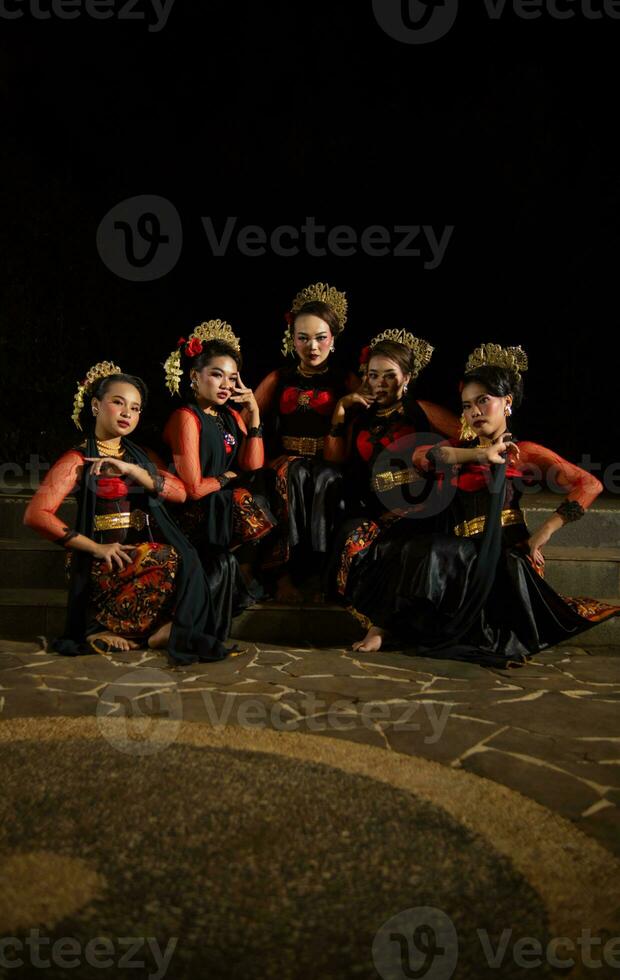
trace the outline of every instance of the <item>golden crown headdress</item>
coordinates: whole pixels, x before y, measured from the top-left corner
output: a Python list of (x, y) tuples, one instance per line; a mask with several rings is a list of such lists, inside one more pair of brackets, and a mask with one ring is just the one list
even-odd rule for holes
[(77, 428), (82, 432), (82, 427), (79, 420), (84, 404), (85, 395), (87, 395), (94, 384), (101, 379), (114, 374), (122, 374), (121, 368), (109, 361), (104, 361), (97, 364), (90, 368), (84, 380), (78, 384), (77, 390), (74, 397), (72, 419)]
[(480, 346), (470, 354), (465, 367), (466, 374), (482, 366), (493, 366), (511, 370), (520, 380), (522, 372), (528, 370), (528, 359), (526, 354), (520, 346), (516, 347), (503, 348), (499, 345), (489, 343)]
[(382, 341), (390, 341), (407, 347), (413, 354), (412, 380), (416, 379), (430, 362), (435, 349), (427, 341), (417, 337), (403, 329), (388, 329), (376, 336), (370, 341), (367, 358), (362, 364), (362, 369), (367, 369), (368, 361), (374, 347)]
[(282, 347), (282, 352), (285, 356), (289, 354), (294, 354), (294, 346), (293, 333), (291, 328), (294, 315), (307, 303), (314, 302), (322, 302), (331, 307), (336, 315), (342, 331), (346, 323), (348, 306), (346, 294), (324, 283), (316, 283), (301, 290), (294, 299), (287, 317), (288, 326), (285, 330)]
[(229, 345), (238, 353), (240, 353), (240, 343), (232, 328), (227, 322), (218, 319), (203, 322), (191, 333), (188, 339), (181, 337), (177, 343), (177, 347), (168, 357), (164, 363), (165, 383), (171, 394), (179, 394), (179, 388), (183, 373), (181, 362), (181, 355), (183, 350), (190, 358), (201, 353), (204, 343), (214, 340), (219, 340)]

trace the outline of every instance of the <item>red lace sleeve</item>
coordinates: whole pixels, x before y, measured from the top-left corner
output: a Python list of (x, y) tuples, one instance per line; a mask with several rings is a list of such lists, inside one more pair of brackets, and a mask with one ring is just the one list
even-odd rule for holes
[(276, 370), (267, 375), (259, 385), (255, 391), (255, 396), (261, 417), (265, 416), (273, 410), (275, 406), (275, 399), (280, 377), (279, 372)]
[(77, 450), (71, 450), (63, 455), (51, 468), (27, 507), (24, 517), (24, 524), (34, 530), (46, 539), (62, 544), (77, 533), (65, 525), (55, 514), (65, 499), (74, 491), (80, 480), (84, 456)]
[(264, 445), (262, 437), (257, 437), (253, 436), (248, 438), (246, 424), (240, 413), (231, 408), (232, 413), (236, 420), (244, 437), (239, 450), (238, 456), (239, 468), (245, 471), (257, 470), (263, 467), (265, 462), (264, 449)]
[(158, 495), (165, 501), (172, 503), (181, 503), (185, 502), (187, 495), (185, 487), (181, 479), (177, 476), (166, 471), (164, 461), (153, 451), (149, 449), (145, 452), (149, 458), (155, 465), (158, 471)]
[(443, 435), (452, 440), (458, 440), (460, 435), (461, 423), (451, 411), (431, 402), (425, 401), (419, 401), (418, 403), (426, 415), (434, 431)]
[(434, 449), (444, 446), (457, 446), (456, 440), (448, 439), (432, 444), (417, 446), (412, 455), (413, 466), (421, 473), (432, 473), (436, 468), (435, 461), (430, 453)]
[(520, 455), (518, 465), (527, 477), (543, 484), (544, 489), (564, 495), (567, 502), (571, 502), (585, 509), (593, 502), (603, 489), (601, 482), (591, 474), (566, 460), (552, 451), (540, 445), (530, 442), (519, 442)]
[(199, 422), (189, 410), (182, 408), (173, 412), (164, 429), (163, 438), (171, 450), (176, 471), (184, 485), (188, 497), (193, 500), (197, 500), (213, 492), (219, 491), (221, 487), (219, 481), (214, 477), (203, 477), (201, 471), (199, 438)]

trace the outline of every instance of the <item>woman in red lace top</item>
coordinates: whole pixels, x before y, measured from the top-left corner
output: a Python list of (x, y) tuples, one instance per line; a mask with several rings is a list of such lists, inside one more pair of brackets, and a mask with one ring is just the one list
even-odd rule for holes
[[(254, 560), (254, 546), (276, 526), (276, 518), (272, 515), (270, 498), (273, 494), (274, 475), (262, 469), (264, 462), (263, 436), (258, 406), (252, 391), (244, 386), (240, 376), (241, 356), (239, 344), (230, 327), (220, 321), (209, 321), (196, 329), (187, 341), (183, 340), (166, 363), (168, 386), (173, 391), (178, 391), (179, 372), (189, 380), (191, 392), (186, 404), (173, 412), (165, 426), (163, 437), (171, 451), (174, 470), (183, 482), (188, 498), (180, 517), (181, 527), (206, 561), (220, 551), (234, 550), (247, 582), (251, 582)], [(247, 422), (238, 409), (244, 409)]]
[(348, 482), (357, 492), (357, 500), (350, 494), (353, 513), (343, 526), (336, 542), (329, 577), (329, 588), (342, 596), (346, 594), (355, 608), (354, 590), (346, 585), (352, 566), (362, 560), (368, 549), (373, 545), (373, 561), (379, 560), (378, 552), (389, 540), (402, 531), (395, 526), (416, 511), (418, 515), (412, 527), (421, 532), (428, 529), (419, 512), (423, 510), (420, 494), (425, 484), (413, 466), (412, 458), (417, 444), (428, 442), (429, 435), (435, 433), (450, 437), (459, 433), (460, 424), (452, 412), (429, 401), (419, 401), (414, 398), (413, 383), (431, 360), (433, 349), (427, 342), (402, 331), (388, 331), (375, 338), (362, 353), (362, 364), (366, 377), (365, 385), (356, 392), (345, 396), (337, 402), (325, 448), (325, 459), (347, 465)]
[(319, 282), (300, 292), (293, 302), (284, 337), (283, 350), (295, 362), (269, 374), (256, 389), (256, 398), (262, 415), (265, 420), (269, 465), (277, 476), (278, 505), (278, 530), (272, 541), (263, 567), (277, 569), (276, 599), (286, 602), (298, 602), (303, 599), (298, 587), (311, 575), (320, 571), (327, 548), (344, 511), (344, 487), (341, 468), (324, 459), (324, 447), (335, 405), (341, 396), (359, 386), (359, 379), (334, 363), (335, 341), (345, 326), (347, 305), (345, 294)]
[[(432, 480), (444, 518), (445, 532), (434, 534), (430, 542), (411, 536), (373, 568), (367, 561), (355, 581), (355, 607), (374, 624), (355, 649), (378, 651), (387, 632), (432, 657), (467, 659), (503, 666), (521, 663), (534, 653), (570, 638), (619, 613), (620, 609), (591, 599), (561, 597), (544, 580), (544, 546), (565, 523), (579, 519), (603, 488), (595, 477), (539, 444), (512, 440), (507, 423), (522, 400), (522, 373), (528, 362), (520, 348), (503, 350), (496, 345), (483, 345), (470, 357), (462, 383), (463, 439), (417, 448), (413, 463)], [(536, 532), (530, 533), (519, 505), (523, 489), (544, 482), (566, 498)]]
[[(92, 368), (77, 391), (73, 419), (81, 429), (80, 417), (92, 413), (89, 435), (80, 446), (67, 452), (54, 464), (26, 510), (24, 524), (70, 551), (72, 560), (66, 635), (54, 645), (61, 654), (134, 649), (146, 643), (153, 648), (166, 647), (176, 663), (221, 659), (227, 653), (222, 644), (229, 622), (218, 621), (215, 605), (217, 589), (208, 587), (198, 557), (168, 514), (165, 503), (182, 503), (187, 495), (181, 479), (164, 471), (162, 462), (129, 439), (138, 424), (148, 393), (141, 379), (123, 373), (107, 361)], [(77, 527), (71, 529), (56, 515), (62, 503), (73, 492), (78, 499)], [(225, 610), (226, 596), (220, 604)]]

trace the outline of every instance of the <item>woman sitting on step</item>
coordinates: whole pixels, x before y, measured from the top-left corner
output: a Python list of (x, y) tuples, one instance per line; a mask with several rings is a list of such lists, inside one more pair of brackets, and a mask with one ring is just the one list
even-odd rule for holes
[(180, 526), (206, 562), (220, 552), (234, 551), (246, 583), (257, 598), (262, 591), (254, 579), (258, 543), (277, 526), (271, 510), (275, 489), (275, 474), (264, 468), (263, 436), (259, 410), (253, 392), (241, 382), (241, 354), (239, 341), (228, 324), (219, 320), (211, 320), (198, 326), (186, 341), (183, 337), (165, 362), (166, 385), (172, 394), (179, 394), (180, 382), (186, 380), (189, 390), (187, 402), (172, 413), (165, 426), (163, 437), (172, 455), (173, 470), (183, 482), (188, 499), (178, 516)]
[(275, 597), (280, 602), (295, 604), (304, 600), (300, 587), (322, 574), (326, 554), (345, 511), (345, 489), (341, 467), (324, 460), (324, 446), (334, 408), (340, 396), (359, 387), (359, 378), (343, 369), (334, 359), (336, 341), (344, 329), (347, 318), (347, 300), (345, 294), (325, 283), (317, 283), (304, 289), (296, 296), (286, 317), (287, 323), (281, 352), (291, 361), (266, 376), (256, 390), (256, 398), (266, 425), (269, 465), (276, 475), (278, 529), (268, 543), (262, 568), (274, 572), (276, 578)]
[[(72, 419), (80, 430), (82, 412), (91, 411), (93, 420), (88, 436), (79, 446), (67, 452), (54, 464), (26, 510), (24, 524), (70, 551), (70, 580), (67, 623), (64, 637), (53, 645), (60, 653), (71, 655), (135, 649), (139, 647), (166, 648), (174, 661), (181, 664), (222, 659), (228, 653), (223, 645), (230, 622), (230, 569), (216, 568), (211, 582), (207, 581), (197, 554), (166, 511), (165, 502), (183, 502), (186, 492), (180, 479), (163, 471), (159, 461), (128, 438), (137, 426), (148, 395), (142, 379), (126, 374), (109, 361), (93, 366), (76, 392)], [(76, 528), (70, 530), (56, 513), (66, 497), (75, 492), (78, 507)]]
[[(620, 612), (620, 607), (606, 605), (593, 599), (561, 597), (544, 581), (544, 548), (552, 535), (566, 523), (579, 519), (603, 488), (596, 478), (539, 444), (513, 441), (507, 422), (522, 398), (522, 373), (527, 367), (527, 359), (521, 348), (505, 349), (486, 343), (469, 357), (461, 385), (463, 413), (461, 439), (418, 448), (413, 460), (434, 482), (443, 505), (446, 532), (433, 534), (430, 544), (412, 534), (373, 565), (368, 561), (358, 577), (355, 608), (373, 623), (364, 640), (354, 646), (361, 651), (378, 650), (389, 633), (422, 654), (437, 658), (466, 659), (502, 667), (523, 663), (533, 654), (575, 636)], [(567, 495), (565, 500), (537, 531), (530, 535), (520, 508), (521, 486), (530, 486), (547, 477)]]
[(380, 562), (382, 552), (390, 543), (412, 533), (430, 533), (434, 521), (424, 518), (423, 492), (426, 482), (413, 467), (412, 457), (418, 442), (428, 443), (429, 435), (435, 433), (448, 437), (457, 435), (461, 427), (454, 413), (432, 402), (415, 400), (414, 383), (430, 362), (433, 352), (432, 345), (403, 330), (388, 330), (376, 336), (362, 353), (361, 366), (365, 376), (365, 386), (339, 400), (332, 416), (332, 426), (325, 445), (325, 460), (347, 464), (347, 482), (350, 489), (349, 518), (343, 524), (335, 546), (329, 572), (329, 591), (345, 598), (350, 608), (356, 608), (357, 567), (363, 564), (368, 551), (373, 550), (368, 562)]

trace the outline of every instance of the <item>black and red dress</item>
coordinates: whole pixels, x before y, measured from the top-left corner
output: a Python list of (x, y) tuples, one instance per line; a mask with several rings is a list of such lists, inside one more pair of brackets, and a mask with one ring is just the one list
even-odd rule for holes
[(339, 399), (359, 386), (359, 378), (329, 363), (323, 371), (309, 374), (299, 367), (286, 367), (271, 373), (261, 382), (255, 393), (262, 417), (265, 421), (269, 467), (275, 471), (278, 502), (278, 533), (264, 566), (275, 567), (295, 558), (298, 563), (314, 555), (324, 555), (334, 532), (344, 516), (345, 498), (342, 468), (324, 459), (325, 440), (330, 428), (332, 414)]
[[(415, 401), (411, 398), (390, 410), (378, 410), (376, 406), (363, 410), (338, 434), (334, 429), (326, 441), (325, 455), (328, 460), (345, 464), (348, 484), (350, 516), (343, 525), (334, 545), (329, 567), (327, 591), (347, 598), (355, 608), (355, 588), (349, 578), (352, 569), (374, 545), (373, 561), (377, 562), (384, 543), (414, 529), (419, 535), (432, 527), (425, 501), (427, 481), (413, 466), (413, 454), (420, 443), (427, 444), (430, 433), (453, 437), (460, 431), (460, 424), (452, 412), (428, 401)], [(399, 529), (396, 525), (404, 521), (408, 527)]]
[[(523, 663), (533, 654), (576, 636), (599, 623), (620, 613), (620, 608), (591, 599), (560, 596), (546, 581), (528, 553), (529, 532), (519, 503), (524, 489), (549, 479), (566, 497), (557, 512), (567, 521), (577, 519), (603, 489), (598, 479), (546, 448), (531, 442), (519, 442), (519, 462), (494, 465), (467, 464), (439, 469), (433, 449), (419, 449), (414, 460), (436, 484), (443, 499), (444, 530), (424, 540), (411, 534), (383, 552), (380, 563), (365, 562), (357, 569), (354, 600), (356, 609), (371, 621), (426, 656), (468, 660), (500, 666)], [(466, 443), (460, 448), (471, 448), (477, 443)]]
[[(171, 452), (174, 470), (183, 482), (188, 498), (179, 515), (180, 526), (202, 555), (210, 555), (219, 550), (234, 550), (245, 544), (256, 543), (276, 527), (276, 520), (271, 511), (274, 478), (262, 469), (264, 462), (263, 438), (260, 430), (248, 432), (241, 414), (227, 405), (206, 412), (193, 402), (174, 411), (164, 429), (163, 437)], [(225, 472), (239, 472), (236, 479), (225, 478)]]
[[(132, 548), (132, 561), (123, 567), (109, 570), (104, 562), (81, 550), (71, 550), (67, 621), (64, 636), (53, 645), (58, 652), (70, 655), (90, 652), (85, 639), (104, 630), (142, 642), (161, 625), (173, 621), (167, 653), (179, 664), (223, 659), (229, 651), (223, 645), (229, 632), (236, 581), (234, 571), (223, 559), (215, 562), (206, 576), (198, 556), (167, 511), (167, 505), (183, 503), (187, 494), (181, 480), (164, 470), (161, 461), (128, 439), (121, 439), (125, 459), (149, 471), (156, 486), (153, 493), (125, 478), (101, 476), (92, 480), (86, 458), (100, 455), (93, 436), (82, 446), (67, 452), (52, 466), (28, 507), (23, 521), (44, 537), (63, 546), (78, 533), (103, 544), (121, 542)], [(56, 514), (63, 501), (73, 493), (77, 499), (77, 520), (75, 528), (68, 527)]]

